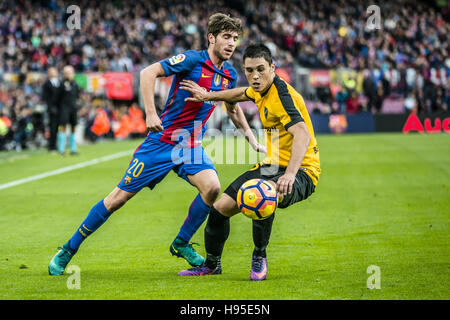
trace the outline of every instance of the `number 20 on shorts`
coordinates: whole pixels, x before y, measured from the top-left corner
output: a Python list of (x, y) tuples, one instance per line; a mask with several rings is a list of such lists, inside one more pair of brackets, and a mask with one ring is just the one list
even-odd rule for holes
[(128, 174), (132, 174), (134, 178), (135, 177), (138, 177), (141, 173), (144, 167), (144, 163), (139, 161), (138, 159), (133, 159), (132, 164), (127, 172)]

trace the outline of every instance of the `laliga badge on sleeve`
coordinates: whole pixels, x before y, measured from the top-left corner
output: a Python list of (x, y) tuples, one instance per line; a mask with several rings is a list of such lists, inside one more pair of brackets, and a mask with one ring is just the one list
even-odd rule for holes
[(172, 66), (173, 65), (177, 64), (185, 60), (186, 56), (183, 54), (179, 54), (179, 55), (171, 57), (170, 59), (169, 57), (169, 62)]

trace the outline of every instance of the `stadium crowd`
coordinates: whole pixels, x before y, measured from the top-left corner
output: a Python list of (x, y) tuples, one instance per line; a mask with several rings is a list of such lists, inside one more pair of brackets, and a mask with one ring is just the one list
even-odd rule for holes
[[(296, 82), (294, 64), (304, 68), (321, 69), (351, 68), (357, 73), (335, 88), (328, 86), (316, 88), (310, 92), (302, 92), (311, 104), (313, 112), (334, 112), (353, 113), (363, 111), (381, 112), (383, 101), (389, 97), (402, 97), (405, 111), (432, 112), (449, 109), (450, 59), (448, 55), (450, 30), (449, 18), (450, 14), (449, 5), (443, 7), (419, 1), (401, 1), (380, 3), (381, 30), (369, 30), (366, 25), (368, 4), (364, 1), (348, 0), (336, 2), (311, 0), (279, 1), (258, 0), (240, 1), (188, 1), (175, 0), (165, 3), (149, 1), (117, 1), (97, 2), (85, 0), (75, 2), (81, 9), (81, 30), (70, 30), (65, 23), (70, 15), (66, 11), (73, 1), (54, 0), (48, 1), (28, 1), (7, 0), (0, 2), (0, 80), (0, 149), (21, 145), (31, 137), (36, 146), (45, 145), (46, 119), (46, 107), (41, 98), (43, 80), (33, 81), (26, 76), (31, 72), (46, 73), (49, 67), (54, 66), (61, 70), (67, 64), (74, 66), (76, 72), (136, 72), (154, 62), (190, 49), (199, 50), (205, 48), (207, 17), (214, 12), (225, 12), (243, 19), (244, 32), (236, 52), (231, 61), (241, 74), (240, 84), (246, 83), (241, 66), (243, 48), (250, 42), (263, 41), (271, 50), (276, 58), (277, 67), (284, 68), (290, 73), (292, 82)], [(121, 103), (114, 103), (85, 92), (80, 100), (80, 116), (88, 123), (93, 123), (98, 112), (98, 104), (102, 105), (110, 120), (120, 122), (120, 117), (128, 113)], [(13, 84), (4, 78), (5, 73), (17, 73), (17, 79)], [(112, 127), (109, 134), (114, 136)]]
[[(278, 47), (289, 52), (304, 67), (325, 69), (332, 68), (350, 68), (360, 72), (364, 81), (362, 94), (368, 98), (369, 107), (374, 107), (376, 111), (380, 111), (382, 100), (392, 92), (404, 96), (406, 109), (417, 109), (428, 112), (433, 112), (442, 109), (447, 110), (449, 104), (450, 68), (449, 46), (450, 42), (450, 5), (440, 9), (432, 4), (416, 1), (401, 1), (380, 3), (381, 26), (379, 30), (374, 30), (368, 27), (367, 20), (372, 12), (367, 13), (368, 2), (349, 0), (330, 2), (312, 0), (272, 2), (251, 0), (246, 2), (245, 13), (248, 24), (255, 25), (273, 40)], [(351, 91), (343, 89), (336, 101), (345, 97), (346, 108), (351, 112), (358, 109)]]

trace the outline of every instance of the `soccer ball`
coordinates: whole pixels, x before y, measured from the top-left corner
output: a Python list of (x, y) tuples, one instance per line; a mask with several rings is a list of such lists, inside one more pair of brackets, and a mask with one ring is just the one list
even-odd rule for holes
[(237, 204), (242, 213), (249, 218), (256, 220), (262, 220), (267, 218), (273, 214), (278, 204), (276, 189), (265, 180), (261, 179), (251, 179), (242, 184), (237, 194)]

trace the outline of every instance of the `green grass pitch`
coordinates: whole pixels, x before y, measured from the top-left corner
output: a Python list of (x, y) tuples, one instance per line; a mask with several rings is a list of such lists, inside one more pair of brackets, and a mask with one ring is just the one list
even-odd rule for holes
[[(73, 233), (93, 205), (109, 193), (121, 178), (131, 158), (125, 157), (5, 189), (0, 191), (0, 299), (302, 299), (450, 299), (450, 293), (450, 196), (450, 135), (425, 135), (375, 134), (371, 135), (319, 135), (318, 140), (323, 171), (316, 192), (307, 200), (277, 213), (268, 252), (268, 280), (260, 282), (248, 281), (252, 253), (251, 221), (241, 214), (231, 219), (231, 232), (222, 257), (223, 275), (195, 278), (178, 277), (177, 272), (188, 267), (186, 262), (170, 255), (169, 246), (184, 220), (190, 203), (197, 193), (195, 189), (172, 173), (152, 191), (145, 189), (115, 214), (84, 243), (71, 263), (80, 267), (81, 289), (69, 290), (67, 286), (68, 275), (52, 278), (47, 272), (48, 262), (57, 250)], [(134, 150), (141, 140), (80, 146), (81, 156), (61, 158), (44, 150), (0, 154), (0, 185), (5, 183), (126, 150)], [(250, 165), (217, 165), (222, 190)], [(372, 265), (380, 267), (380, 289), (367, 289), (367, 268)], [(203, 225), (193, 240), (200, 243), (199, 252), (204, 255)]]

